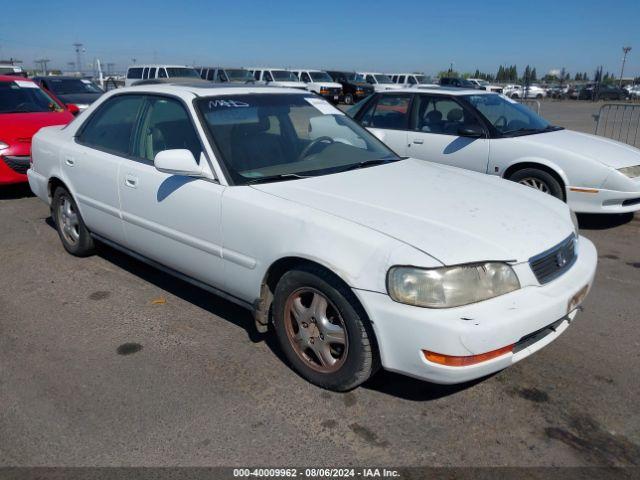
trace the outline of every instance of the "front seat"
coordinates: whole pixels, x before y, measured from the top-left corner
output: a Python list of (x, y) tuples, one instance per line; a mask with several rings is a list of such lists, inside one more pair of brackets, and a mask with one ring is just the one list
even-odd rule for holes
[(453, 108), (448, 112), (447, 116), (447, 120), (444, 127), (444, 133), (452, 135), (457, 135), (458, 131), (463, 124), (464, 113), (462, 109), (458, 108)]
[(266, 117), (261, 117), (257, 123), (240, 124), (233, 127), (231, 134), (231, 162), (234, 168), (239, 171), (258, 169), (264, 167), (284, 163), (286, 159), (285, 152), (280, 140), (280, 135), (266, 133), (270, 128), (270, 120)]
[(437, 110), (432, 110), (425, 115), (422, 126), (421, 130), (424, 132), (435, 133), (443, 133), (443, 128), (442, 113)]

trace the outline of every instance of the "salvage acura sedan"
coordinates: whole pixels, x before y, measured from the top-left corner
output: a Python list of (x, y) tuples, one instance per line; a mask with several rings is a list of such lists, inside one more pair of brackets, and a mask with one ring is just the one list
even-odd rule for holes
[(250, 86), (141, 85), (109, 92), (66, 128), (44, 128), (35, 138), (29, 181), (34, 192), (49, 205), (64, 248), (74, 256), (90, 255), (97, 239), (253, 311), (259, 331), (272, 325), (288, 361), (302, 377), (325, 388), (345, 391), (367, 380), (380, 367), (439, 383), (457, 383), (485, 376), (519, 361), (556, 339), (572, 322), (593, 281), (597, 256), (592, 242), (578, 235), (574, 218), (565, 204), (531, 189), (480, 174), (397, 156), (376, 138), (323, 99), (301, 90)]
[(568, 203), (573, 211), (581, 213), (625, 213), (640, 210), (640, 149), (609, 139), (568, 130), (551, 124), (528, 108), (502, 95), (474, 90), (441, 89), (417, 91), (413, 89), (396, 92), (377, 93), (350, 110), (349, 114), (381, 139), (398, 154), (502, 177), (542, 191)]

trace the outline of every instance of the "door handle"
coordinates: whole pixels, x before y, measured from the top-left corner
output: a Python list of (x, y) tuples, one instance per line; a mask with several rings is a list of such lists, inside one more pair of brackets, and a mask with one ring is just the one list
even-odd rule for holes
[(71, 157), (66, 157), (65, 159), (65, 163), (66, 165), (71, 167), (75, 165), (75, 160)]
[(127, 187), (133, 188), (137, 188), (138, 184), (138, 178), (134, 176), (130, 175), (126, 175), (125, 178), (125, 182), (124, 182)]
[(413, 142), (414, 144), (418, 144), (419, 145), (424, 144), (424, 140), (416, 139), (414, 139)]

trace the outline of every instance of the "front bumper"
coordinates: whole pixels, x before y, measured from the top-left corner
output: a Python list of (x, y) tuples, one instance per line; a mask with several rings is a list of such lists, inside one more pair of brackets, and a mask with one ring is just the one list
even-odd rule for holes
[[(7, 159), (0, 155), (0, 185), (14, 184), (27, 182), (27, 178), (26, 171), (28, 167), (29, 158), (28, 156), (22, 157), (10, 157)], [(23, 164), (26, 161), (26, 169)], [(21, 160), (14, 160), (19, 159)]]
[[(582, 236), (579, 243), (577, 261), (565, 274), (542, 286), (536, 285), (525, 286), (518, 291), (475, 304), (448, 309), (432, 309), (415, 307), (394, 302), (387, 294), (353, 289), (371, 319), (380, 351), (382, 365), (386, 369), (440, 384), (455, 384), (479, 378), (501, 370), (523, 359), (553, 341), (564, 331), (575, 317), (577, 310), (568, 311), (568, 307), (574, 296), (586, 286), (591, 287), (595, 274), (598, 255), (593, 244)], [(430, 362), (423, 355), (422, 350), (453, 356), (471, 356), (493, 351), (520, 342), (520, 346), (511, 353), (477, 364), (458, 367), (446, 366)], [(554, 328), (537, 341), (524, 343), (527, 336), (555, 323)]]
[(574, 212), (581, 213), (593, 213), (616, 214), (634, 212), (640, 210), (640, 190), (628, 192), (602, 189), (595, 189), (580, 187), (572, 187), (570, 186), (566, 188), (566, 195), (567, 203)]

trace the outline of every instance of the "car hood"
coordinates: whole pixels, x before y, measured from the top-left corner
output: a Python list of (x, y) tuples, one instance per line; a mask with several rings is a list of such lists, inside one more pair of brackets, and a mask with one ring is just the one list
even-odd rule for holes
[(84, 105), (88, 105), (92, 103), (99, 98), (103, 94), (99, 93), (75, 93), (77, 94), (72, 94), (56, 95), (63, 103), (68, 104)]
[(569, 130), (559, 130), (557, 131), (518, 137), (517, 138), (533, 150), (538, 147), (560, 151), (570, 152), (616, 169), (640, 164), (640, 150), (623, 143), (612, 140), (604, 137), (587, 134)]
[(31, 143), (32, 136), (42, 127), (56, 125), (65, 125), (75, 118), (67, 110), (58, 112), (40, 112), (0, 114), (0, 140), (9, 144), (16, 143)]
[(567, 206), (558, 200), (529, 188), (491, 176), (414, 159), (407, 159), (389, 164), (300, 180), (254, 185), (256, 189), (345, 219), (380, 232), (423, 251), (446, 265), (492, 260), (513, 261), (525, 261), (555, 245), (571, 234), (573, 230)]
[(306, 84), (302, 82), (288, 81), (279, 81), (275, 80), (277, 81), (269, 82), (268, 84), (284, 87), (291, 88), (306, 89), (307, 85)]

